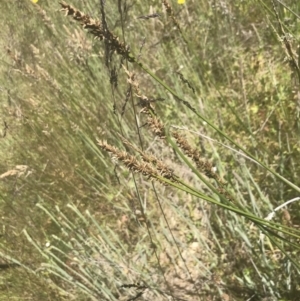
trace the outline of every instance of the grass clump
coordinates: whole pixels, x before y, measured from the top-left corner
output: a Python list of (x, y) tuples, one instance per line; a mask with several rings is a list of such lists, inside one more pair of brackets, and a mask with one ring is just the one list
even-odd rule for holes
[[(149, 6), (119, 0), (114, 4), (103, 1), (79, 1), (55, 3), (47, 0), (33, 4), (29, 1), (11, 4), (1, 3), (5, 23), (1, 35), (1, 45), (6, 52), (0, 72), (3, 83), (0, 91), (7, 101), (1, 109), (3, 121), (1, 156), (6, 159), (0, 164), (2, 227), (0, 268), (3, 272), (1, 292), (3, 299), (64, 300), (296, 300), (299, 293), (299, 215), (297, 210), (300, 188), (298, 181), (299, 132), (298, 123), (299, 66), (296, 46), (299, 28), (298, 4), (222, 1), (188, 1), (182, 6), (173, 1), (155, 1)], [(22, 18), (24, 25), (13, 27)]]

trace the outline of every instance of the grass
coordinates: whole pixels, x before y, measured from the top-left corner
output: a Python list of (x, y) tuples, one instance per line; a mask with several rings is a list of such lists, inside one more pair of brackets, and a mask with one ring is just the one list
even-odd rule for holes
[(102, 1), (75, 1), (64, 3), (42, 0), (34, 4), (30, 0), (0, 4), (3, 23), (0, 41), (3, 52), (0, 71), (3, 105), (0, 112), (3, 125), (1, 144), (0, 183), (1, 190), (0, 283), (0, 300), (277, 300), (296, 300), (299, 293), (299, 179), (299, 51), (299, 5), (293, 1), (280, 2), (246, 1), (187, 1), (183, 6), (174, 1), (154, 1), (150, 6), (141, 2), (131, 3), (120, 0), (113, 4)]

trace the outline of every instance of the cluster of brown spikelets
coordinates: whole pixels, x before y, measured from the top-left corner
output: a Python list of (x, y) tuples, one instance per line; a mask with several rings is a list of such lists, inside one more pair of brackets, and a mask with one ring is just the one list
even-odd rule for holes
[(162, 2), (164, 6), (166, 9), (166, 11), (168, 15), (172, 20), (177, 29), (181, 32), (181, 29), (179, 23), (175, 17), (175, 16), (174, 12), (171, 6), (168, 2), (169, 1), (163, 0), (162, 1)]
[[(151, 154), (147, 154), (143, 151), (135, 146), (124, 138), (120, 137), (123, 143), (141, 156), (142, 161), (138, 161), (136, 157), (130, 155), (109, 144), (105, 141), (98, 141), (100, 147), (107, 151), (124, 164), (130, 170), (141, 173), (151, 179), (155, 179), (165, 184), (167, 184), (166, 180), (176, 183), (180, 183), (180, 179), (175, 175), (173, 170), (160, 160)], [(147, 116), (146, 124), (154, 135), (167, 142), (165, 127), (162, 121), (156, 115), (155, 108), (152, 104), (153, 97), (148, 97), (142, 93), (140, 89), (134, 73), (129, 71), (124, 67), (128, 77), (127, 81), (130, 84), (135, 96), (139, 100), (139, 104), (141, 107), (141, 113)], [(183, 135), (176, 131), (172, 131), (171, 134), (175, 140), (177, 145), (181, 148), (186, 155), (191, 158), (196, 165), (199, 171), (209, 178), (214, 179), (218, 185), (218, 191), (224, 195), (224, 182), (214, 170), (212, 164), (206, 159), (202, 158), (198, 150), (190, 145)]]
[[(140, 162), (136, 157), (131, 155), (124, 151), (122, 151), (115, 147), (107, 143), (108, 142), (102, 140), (98, 141), (101, 148), (112, 154), (112, 156), (120, 161), (131, 171), (143, 174), (146, 177), (151, 180), (157, 180), (165, 185), (167, 180), (175, 183), (178, 182), (178, 178), (174, 175), (173, 170), (166, 166), (162, 161), (158, 160), (155, 156), (151, 155), (145, 153), (140, 150), (138, 150), (141, 155), (142, 160)], [(127, 145), (132, 145), (128, 142), (126, 142)]]
[[(98, 143), (101, 148), (111, 154), (113, 158), (121, 162), (131, 171), (141, 173), (150, 180), (156, 180), (166, 185), (171, 182), (176, 183), (181, 183), (180, 179), (173, 173), (175, 172), (163, 162), (151, 154), (147, 154), (142, 150), (136, 147), (124, 138), (120, 137), (124, 145), (128, 147), (141, 157), (139, 158), (121, 150), (104, 140), (99, 140)], [(115, 51), (125, 59), (131, 61), (135, 61), (134, 57), (129, 55), (129, 48), (119, 41), (119, 38), (112, 33), (103, 22), (95, 20), (66, 3), (61, 2), (62, 10), (66, 12), (66, 16), (71, 15), (74, 20), (78, 21), (82, 24), (83, 28), (88, 29), (90, 33), (101, 40), (108, 42), (112, 50)], [(140, 91), (139, 84), (135, 78), (135, 74), (129, 71), (123, 66), (127, 76), (127, 80), (130, 87), (130, 91), (134, 92), (134, 97), (139, 100), (138, 104), (141, 108), (141, 113), (147, 116), (146, 123), (145, 123), (153, 134), (163, 140), (167, 143), (165, 127), (157, 116), (153, 103), (158, 100), (164, 100), (160, 98), (147, 97)], [(213, 167), (210, 162), (202, 158), (197, 149), (193, 148), (183, 136), (177, 132), (170, 132), (177, 144), (187, 156), (191, 158), (199, 171), (209, 178), (214, 179), (218, 186), (219, 193), (224, 193), (224, 181), (214, 172)], [(162, 1), (166, 9), (168, 14), (173, 20), (177, 24), (171, 7), (166, 0)]]
[(118, 37), (111, 32), (104, 23), (98, 20), (95, 20), (88, 15), (83, 13), (70, 5), (69, 5), (64, 2), (59, 3), (62, 7), (61, 11), (65, 11), (66, 16), (72, 16), (74, 20), (80, 22), (83, 28), (88, 30), (96, 38), (101, 40), (105, 40), (108, 44), (110, 48), (110, 51), (115, 51), (120, 55), (127, 60), (131, 62), (135, 61), (135, 58), (130, 55), (130, 51), (128, 46), (121, 42)]

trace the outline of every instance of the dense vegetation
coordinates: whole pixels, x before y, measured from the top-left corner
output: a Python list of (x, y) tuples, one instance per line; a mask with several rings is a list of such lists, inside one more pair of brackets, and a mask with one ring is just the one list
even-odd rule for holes
[(169, 0), (135, 1), (73, 0), (67, 3), (49, 0), (0, 1), (1, 15), (0, 41), (2, 50), (0, 70), (1, 115), (0, 205), (1, 215), (0, 250), (0, 300), (273, 300), (299, 300), (300, 290), (299, 238), (300, 148), (300, 41), (300, 1), (246, 0), (191, 0), (181, 1)]

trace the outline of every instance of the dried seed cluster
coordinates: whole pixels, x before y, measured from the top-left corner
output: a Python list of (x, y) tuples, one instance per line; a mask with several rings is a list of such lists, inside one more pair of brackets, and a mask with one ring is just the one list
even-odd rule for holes
[(163, 124), (158, 118), (154, 117), (149, 117), (147, 121), (147, 124), (150, 128), (153, 133), (157, 136), (162, 139), (166, 139), (165, 128)]
[(164, 163), (163, 161), (157, 159), (154, 155), (145, 153), (145, 152), (139, 149), (123, 137), (119, 136), (124, 144), (128, 146), (140, 154), (143, 161), (154, 165), (157, 170), (158, 170), (160, 175), (166, 178), (175, 182), (177, 182), (177, 177), (174, 175), (174, 171), (165, 164)]
[(184, 151), (186, 155), (192, 159), (196, 164), (197, 168), (207, 176), (207, 177), (215, 179), (218, 182), (220, 182), (220, 179), (217, 174), (213, 171), (213, 167), (211, 163), (204, 159), (202, 159), (197, 149), (191, 147), (185, 138), (177, 132), (173, 132), (172, 134), (176, 141), (176, 142), (180, 148)]
[(156, 101), (161, 101), (165, 99), (159, 98), (149, 98), (141, 93), (138, 82), (135, 78), (135, 74), (132, 72), (130, 72), (123, 66), (126, 73), (128, 77), (127, 80), (130, 85), (134, 91), (135, 95), (138, 99), (139, 100), (138, 105), (142, 108), (140, 112), (144, 114), (148, 115), (147, 121), (146, 123), (154, 134), (162, 139), (165, 139), (166, 135), (165, 134), (165, 129), (163, 124), (156, 116), (155, 107), (154, 109), (153, 103)]
[(105, 40), (109, 46), (111, 51), (115, 51), (124, 58), (131, 62), (135, 61), (134, 57), (130, 55), (130, 51), (128, 46), (121, 42), (120, 42), (119, 38), (115, 35), (105, 26), (98, 20), (93, 20), (90, 16), (85, 14), (64, 2), (61, 2), (62, 9), (61, 10), (66, 12), (65, 15), (68, 16), (72, 16), (74, 20), (79, 21), (85, 30), (86, 29), (97, 38), (101, 40)]
[[(105, 141), (98, 141), (98, 143), (101, 148), (110, 153), (119, 161), (120, 161), (131, 171), (143, 174), (145, 177), (146, 175), (148, 179), (161, 181), (160, 182), (166, 186), (166, 182), (161, 179), (162, 177), (173, 182), (177, 183), (178, 181), (172, 170), (166, 166), (163, 162), (151, 155), (146, 154), (140, 150), (137, 151), (142, 155), (143, 162), (138, 161), (136, 157), (128, 154), (127, 152), (119, 150), (119, 149), (109, 144)], [(127, 141), (123, 138), (123, 142), (137, 150), (131, 143)]]
[(171, 17), (172, 20), (175, 25), (180, 32), (181, 32), (181, 29), (179, 24), (176, 18), (175, 17), (174, 11), (173, 10), (171, 6), (168, 2), (169, 1), (163, 0), (162, 2), (166, 9), (166, 11), (169, 17)]
[(202, 172), (209, 178), (214, 179), (217, 183), (218, 187), (217, 188), (218, 192), (222, 195), (228, 200), (232, 202), (234, 201), (232, 197), (229, 192), (225, 189), (226, 182), (222, 179), (214, 172), (213, 167), (211, 163), (205, 159), (201, 158), (201, 157), (198, 150), (194, 148), (192, 148), (184, 137), (177, 132), (173, 132), (172, 134), (175, 139), (177, 144), (184, 152), (184, 153), (194, 161), (198, 169)]

